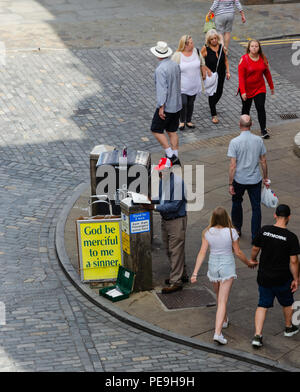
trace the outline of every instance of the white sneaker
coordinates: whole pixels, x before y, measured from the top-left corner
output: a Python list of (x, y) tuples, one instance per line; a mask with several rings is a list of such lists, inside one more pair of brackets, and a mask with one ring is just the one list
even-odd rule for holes
[(214, 338), (213, 339), (214, 341), (219, 343), (220, 344), (224, 345), (227, 344), (227, 338), (226, 340), (222, 334), (220, 335), (214, 334)]
[(223, 323), (222, 329), (223, 328), (225, 328), (223, 329), (228, 328), (229, 323), (229, 319), (227, 316), (227, 320), (224, 322)]

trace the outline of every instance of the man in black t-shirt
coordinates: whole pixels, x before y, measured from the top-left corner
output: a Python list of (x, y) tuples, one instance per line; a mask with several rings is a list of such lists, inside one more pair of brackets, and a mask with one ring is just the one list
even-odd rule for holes
[(259, 301), (255, 316), (255, 335), (252, 342), (253, 347), (258, 347), (262, 346), (262, 332), (265, 319), (268, 308), (273, 307), (274, 298), (276, 297), (283, 309), (286, 326), (284, 336), (290, 337), (299, 332), (299, 328), (292, 324), (292, 319), (293, 311), (292, 306), (294, 302), (293, 294), (298, 288), (299, 263), (298, 256), (300, 253), (300, 248), (297, 236), (286, 228), (290, 218), (290, 209), (287, 205), (281, 204), (276, 209), (274, 216), (276, 220), (276, 224), (263, 227), (252, 242), (253, 246), (250, 259), (255, 260), (261, 250), (257, 280), (259, 287)]

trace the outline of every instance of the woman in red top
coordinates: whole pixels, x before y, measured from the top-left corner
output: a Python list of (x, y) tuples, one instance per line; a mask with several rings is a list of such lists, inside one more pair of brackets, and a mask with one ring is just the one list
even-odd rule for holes
[(271, 74), (269, 69), (268, 62), (262, 51), (259, 41), (255, 40), (249, 41), (246, 53), (241, 59), (238, 67), (239, 81), (239, 90), (242, 100), (242, 114), (246, 114), (249, 115), (253, 99), (258, 114), (258, 118), (261, 130), (262, 138), (270, 138), (266, 126), (265, 100), (266, 98), (266, 86), (264, 76), (267, 80), (273, 96), (274, 92), (274, 87)]

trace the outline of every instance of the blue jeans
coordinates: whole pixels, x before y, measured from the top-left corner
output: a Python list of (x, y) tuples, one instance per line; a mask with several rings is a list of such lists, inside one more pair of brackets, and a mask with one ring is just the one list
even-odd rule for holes
[(242, 210), (243, 195), (247, 189), (252, 208), (251, 231), (253, 240), (261, 227), (261, 186), (262, 182), (255, 184), (240, 184), (233, 180), (233, 185), (235, 193), (232, 197), (232, 210), (231, 212), (232, 222), (236, 229), (240, 232), (242, 227), (243, 221), (243, 208)]

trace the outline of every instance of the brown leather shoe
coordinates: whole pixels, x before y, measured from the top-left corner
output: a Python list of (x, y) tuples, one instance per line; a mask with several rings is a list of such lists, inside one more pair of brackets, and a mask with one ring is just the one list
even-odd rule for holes
[(172, 286), (164, 287), (162, 290), (162, 294), (167, 294), (172, 293), (183, 289), (182, 285), (170, 285)]
[[(182, 276), (181, 280), (183, 284), (184, 283), (188, 283), (189, 281), (189, 277), (187, 276)], [(170, 279), (165, 279), (165, 284), (168, 285), (170, 284)]]

